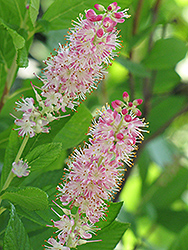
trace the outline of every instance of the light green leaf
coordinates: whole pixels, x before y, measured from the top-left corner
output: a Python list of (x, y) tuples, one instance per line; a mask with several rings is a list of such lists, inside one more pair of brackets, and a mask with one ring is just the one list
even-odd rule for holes
[(2, 196), (2, 199), (7, 199), (11, 202), (16, 205), (18, 205), (24, 208), (32, 211), (39, 210), (44, 210), (48, 208), (48, 198), (46, 193), (40, 189), (35, 187), (26, 187), (22, 188), (8, 188), (4, 193)]
[(48, 166), (58, 158), (61, 152), (62, 147), (61, 144), (62, 143), (48, 143), (50, 144), (46, 144), (38, 146), (25, 156), (30, 166), (32, 171), (35, 170), (39, 170)]
[(1, 187), (3, 186), (12, 168), (12, 164), (14, 161), (16, 157), (18, 151), (21, 144), (22, 140), (19, 136), (18, 138), (18, 132), (13, 130), (12, 130), (9, 138), (9, 142), (7, 147), (6, 150), (5, 154), (4, 163), (1, 176)]
[(27, 67), (28, 65), (28, 61), (29, 63), (28, 58), (28, 52), (25, 46), (23, 48), (18, 50), (17, 63), (18, 66), (21, 67)]
[(10, 28), (6, 23), (5, 25), (5, 23), (0, 17), (0, 24), (8, 31), (11, 36), (13, 40), (14, 45), (16, 49), (20, 49), (24, 47), (23, 46), (25, 45), (25, 39), (14, 30)]
[(27, 250), (32, 250), (29, 240), (29, 238), (21, 221), (19, 218), (13, 205), (11, 205), (11, 214), (9, 222), (5, 232), (4, 243), (4, 250)]
[(133, 74), (136, 76), (143, 77), (150, 77), (150, 72), (147, 71), (145, 67), (141, 64), (136, 63), (127, 59), (123, 57), (118, 57), (120, 58), (115, 59), (126, 68)]
[[(188, 169), (181, 167), (177, 172), (169, 174), (169, 172), (166, 173), (166, 175), (164, 174), (163, 178), (160, 179), (155, 183), (153, 185), (149, 190), (148, 188), (148, 192), (151, 192), (150, 189), (156, 191), (153, 191), (152, 196), (149, 200), (148, 202), (153, 204), (153, 206), (160, 209), (164, 209), (171, 205), (173, 202), (180, 198), (181, 194), (186, 190), (188, 177)], [(146, 196), (147, 198), (147, 194), (146, 192)]]
[(173, 68), (177, 63), (185, 57), (187, 50), (186, 45), (183, 41), (176, 38), (170, 38), (166, 39), (161, 39), (156, 42), (151, 52), (148, 57), (144, 60), (144, 63), (149, 69), (158, 70)]
[(29, 14), (31, 21), (34, 27), (36, 19), (39, 11), (40, 1), (41, 0), (30, 0), (29, 9)]
[(65, 125), (55, 137), (53, 141), (56, 142), (61, 142), (62, 144), (62, 149), (67, 149), (75, 146), (79, 144), (85, 137), (86, 132), (88, 131), (88, 127), (90, 126), (92, 116), (89, 110), (82, 104), (78, 109), (77, 111)]

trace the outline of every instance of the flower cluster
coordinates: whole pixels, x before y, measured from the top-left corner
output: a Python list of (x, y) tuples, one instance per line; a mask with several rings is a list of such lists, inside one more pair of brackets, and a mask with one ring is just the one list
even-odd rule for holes
[[(87, 143), (83, 149), (76, 149), (67, 163), (68, 167), (65, 170), (65, 175), (62, 183), (57, 186), (58, 193), (56, 197), (62, 205), (55, 203), (63, 212), (63, 217), (54, 211), (60, 219), (59, 221), (53, 221), (53, 227), (58, 228), (57, 237), (59, 241), (55, 241), (50, 238), (47, 242), (55, 248), (53, 244), (60, 244), (69, 248), (86, 243), (92, 236), (89, 232), (96, 232), (94, 224), (100, 220), (105, 218), (108, 207), (107, 201), (110, 201), (114, 194), (119, 190), (122, 179), (122, 173), (125, 171), (123, 162), (131, 165), (131, 159), (137, 149), (137, 144), (143, 140), (143, 128), (147, 126), (143, 119), (140, 119), (141, 111), (137, 108), (142, 102), (141, 98), (129, 103), (129, 96), (127, 92), (123, 92), (123, 101), (117, 100), (112, 102), (113, 109), (108, 105), (100, 110), (98, 119), (94, 121), (92, 126), (89, 129), (88, 135), (90, 136), (89, 143)], [(78, 210), (74, 216), (71, 212), (73, 208)], [(69, 206), (69, 209), (64, 209), (63, 206)], [(51, 249), (47, 245), (45, 249)]]
[(102, 5), (96, 4), (94, 7), (102, 13), (98, 16), (93, 9), (86, 10), (86, 16), (85, 20), (82, 15), (79, 16), (78, 21), (73, 23), (73, 28), (68, 32), (67, 39), (70, 42), (64, 46), (60, 44), (59, 48), (56, 52), (56, 55), (52, 55), (44, 62), (47, 66), (42, 70), (43, 76), (38, 78), (43, 82), (43, 86), (39, 88), (41, 92), (39, 96), (35, 88), (34, 90), (39, 105), (35, 107), (33, 98), (21, 98), (21, 101), (16, 102), (17, 107), (16, 110), (24, 112), (21, 119), (16, 118), (15, 123), (18, 127), (20, 137), (21, 136), (27, 135), (31, 137), (38, 133), (48, 133), (50, 129), (47, 125), (52, 121), (60, 118), (60, 111), (66, 112), (66, 107), (74, 110), (81, 100), (85, 99), (85, 94), (97, 88), (98, 82), (103, 79), (106, 73), (104, 64), (108, 65), (113, 57), (118, 54), (114, 51), (121, 46), (118, 39), (118, 32), (115, 25), (119, 22), (122, 23), (124, 19), (129, 17), (126, 12), (127, 10), (121, 12), (117, 12), (120, 8), (115, 1), (105, 9)]

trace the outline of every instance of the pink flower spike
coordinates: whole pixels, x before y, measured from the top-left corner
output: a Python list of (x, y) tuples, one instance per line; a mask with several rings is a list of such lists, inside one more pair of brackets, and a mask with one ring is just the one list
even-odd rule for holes
[(128, 111), (125, 107), (123, 110), (122, 108), (122, 114), (125, 115), (129, 112)]
[(116, 139), (123, 140), (124, 139), (124, 135), (122, 133), (118, 133), (116, 137), (118, 138)]
[(98, 30), (97, 31), (97, 36), (100, 38), (103, 36), (104, 32), (102, 28)]
[(116, 9), (117, 7), (117, 2), (114, 2), (110, 4), (107, 8), (107, 10), (112, 11)]
[(124, 118), (125, 121), (128, 122), (132, 121), (132, 117), (130, 115), (126, 115)]
[(94, 6), (97, 10), (102, 11), (106, 10), (105, 9), (104, 6), (99, 4), (95, 4)]
[(129, 94), (126, 92), (124, 92), (123, 95), (123, 100), (126, 102), (130, 101), (129, 100)]
[(17, 174), (17, 177), (21, 178), (23, 176), (28, 176), (30, 171), (26, 169), (30, 168), (29, 167), (27, 163), (25, 162), (22, 161), (24, 160), (19, 160), (17, 163), (15, 162), (12, 163), (12, 171), (16, 176)]

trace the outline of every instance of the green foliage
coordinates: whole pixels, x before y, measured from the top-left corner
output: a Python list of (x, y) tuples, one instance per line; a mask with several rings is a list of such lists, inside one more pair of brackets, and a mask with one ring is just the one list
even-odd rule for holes
[(9, 249), (16, 250), (32, 250), (29, 240), (28, 236), (22, 223), (17, 214), (14, 206), (12, 204), (11, 207), (11, 214), (5, 234), (4, 243), (4, 250), (11, 250)]
[(48, 200), (47, 195), (45, 192), (38, 188), (32, 187), (27, 187), (23, 188), (8, 188), (2, 196), (3, 199), (7, 199), (11, 202), (16, 205), (18, 204), (22, 207), (28, 210), (43, 210), (47, 208), (48, 206)]
[[(91, 123), (92, 113), (106, 103), (116, 99), (121, 99), (123, 90), (131, 93), (131, 98), (143, 98), (142, 110), (143, 115), (149, 123), (149, 134), (145, 135), (145, 140), (137, 154), (137, 160), (129, 175), (120, 197), (124, 202), (110, 203), (107, 220), (98, 222), (97, 226), (102, 229), (91, 240), (103, 240), (98, 242), (81, 245), (78, 249), (98, 249), (113, 250), (120, 240), (122, 244), (121, 250), (133, 249), (140, 250), (187, 250), (188, 229), (187, 224), (188, 212), (187, 205), (187, 180), (188, 176), (187, 161), (187, 150), (188, 94), (187, 80), (178, 69), (180, 60), (186, 58), (188, 37), (187, 8), (187, 1), (180, 0), (146, 1), (119, 0), (118, 3), (123, 9), (129, 7), (131, 16), (124, 24), (120, 24), (123, 48), (117, 62), (110, 67), (108, 76), (99, 86), (98, 90), (88, 97), (87, 101), (79, 106), (76, 112), (65, 112), (71, 116), (54, 121), (50, 124), (51, 130), (49, 134), (41, 134), (30, 139), (21, 157), (28, 160), (31, 170), (30, 176), (21, 178), (15, 177), (8, 188), (1, 192), (2, 206), (0, 212), (0, 249), (11, 250), (43, 250), (44, 240), (49, 238), (53, 233), (54, 229), (45, 227), (52, 219), (56, 220), (57, 216), (49, 208), (54, 206), (51, 202), (56, 192), (56, 187), (62, 176), (66, 159), (74, 147), (86, 139), (86, 134)], [(19, 115), (13, 111), (14, 102), (22, 93), (26, 97), (33, 96), (29, 79), (25, 81), (16, 76), (19, 68), (28, 66), (28, 53), (36, 60), (33, 50), (34, 47), (38, 54), (43, 52), (37, 47), (38, 38), (48, 52), (52, 45), (57, 48), (59, 43), (65, 43), (64, 36), (71, 25), (72, 20), (76, 20), (79, 13), (85, 15), (84, 10), (91, 8), (98, 2), (91, 0), (64, 0), (46, 1), (32, 0), (1, 0), (0, 7), (0, 148), (0, 163), (3, 167), (1, 173), (1, 188), (3, 187), (11, 171), (12, 163), (15, 159), (23, 139), (18, 136), (18, 131), (13, 130), (13, 120), (8, 113)], [(112, 1), (104, 0), (102, 4), (106, 7)], [(34, 84), (38, 80), (32, 79)]]

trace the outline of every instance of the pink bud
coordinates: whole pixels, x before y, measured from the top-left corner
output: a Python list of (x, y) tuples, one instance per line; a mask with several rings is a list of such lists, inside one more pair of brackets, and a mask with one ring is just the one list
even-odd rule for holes
[(107, 8), (107, 10), (111, 11), (115, 10), (117, 6), (117, 2), (114, 2), (110, 4)]
[(112, 20), (110, 17), (105, 17), (103, 21), (103, 26), (106, 28), (110, 27), (113, 21)]
[(124, 139), (124, 135), (122, 133), (118, 133), (116, 137), (118, 138), (116, 139), (123, 140)]
[(123, 95), (123, 100), (126, 102), (130, 101), (129, 100), (129, 94), (126, 92), (124, 92)]
[(124, 13), (122, 12), (115, 12), (117, 13), (113, 13), (113, 16), (118, 19), (122, 19), (120, 18), (124, 17)]
[(140, 105), (142, 104), (143, 100), (141, 99), (137, 99), (133, 101), (133, 103), (135, 106)]
[(99, 38), (101, 38), (103, 36), (104, 32), (102, 28), (98, 30), (97, 31), (96, 33)]
[(27, 4), (26, 7), (26, 9), (29, 9), (29, 4)]
[(94, 6), (97, 10), (102, 11), (106, 10), (105, 9), (104, 6), (99, 4), (95, 4)]
[(132, 117), (130, 115), (126, 115), (124, 118), (125, 121), (128, 122), (132, 121)]
[(125, 115), (129, 112), (128, 111), (125, 107), (123, 110), (122, 108), (122, 114)]
[(130, 101), (128, 104), (129, 107), (132, 107), (133, 105), (132, 101), (131, 103)]
[(95, 21), (100, 21), (104, 18), (103, 17), (102, 15), (98, 15), (95, 17)]
[(142, 112), (138, 109), (136, 113), (137, 116), (141, 116), (142, 114)]
[(112, 101), (111, 106), (115, 109), (119, 107), (120, 105), (121, 107), (122, 102), (119, 100), (114, 100), (116, 101)]

